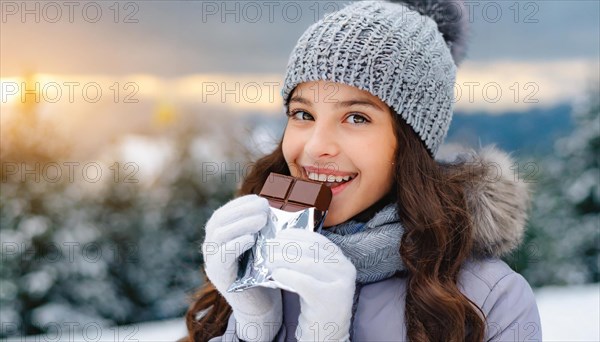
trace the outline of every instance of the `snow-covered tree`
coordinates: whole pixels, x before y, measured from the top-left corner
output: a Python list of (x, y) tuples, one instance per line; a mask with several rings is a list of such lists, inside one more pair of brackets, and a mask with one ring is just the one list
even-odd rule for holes
[(555, 142), (554, 155), (530, 164), (534, 183), (535, 195), (526, 242), (510, 259), (514, 267), (525, 275), (532, 284), (538, 286), (548, 284), (573, 284), (600, 281), (599, 265), (600, 261), (600, 170), (599, 166), (600, 146), (600, 90), (597, 79), (590, 87), (585, 99), (573, 111), (572, 117), (575, 123), (575, 129), (567, 136)]
[[(232, 197), (236, 181), (221, 182), (220, 175), (208, 177), (202, 174), (202, 162), (216, 162), (209, 154), (199, 157), (191, 155), (196, 140), (211, 141), (213, 136), (196, 130), (184, 122), (164, 134), (164, 138), (172, 142), (174, 154), (152, 184), (108, 182), (99, 190), (89, 191), (85, 182), (71, 181), (66, 177), (52, 183), (41, 177), (37, 181), (34, 174), (22, 179), (22, 174), (3, 167), (0, 197), (0, 239), (2, 243), (2, 258), (0, 262), (0, 315), (2, 322), (0, 337), (27, 335), (94, 326), (104, 327), (182, 316), (187, 308), (189, 295), (201, 285), (201, 255), (199, 251), (203, 225), (213, 210)], [(46, 141), (58, 140), (59, 136), (49, 136), (42, 131), (37, 131), (31, 120), (26, 128), (15, 127), (13, 138), (21, 144), (2, 144), (3, 165), (34, 169), (36, 163), (62, 162), (65, 155), (48, 148)], [(59, 146), (72, 144), (64, 136)], [(109, 327), (103, 333), (112, 333)], [(240, 157), (231, 153), (230, 158)]]

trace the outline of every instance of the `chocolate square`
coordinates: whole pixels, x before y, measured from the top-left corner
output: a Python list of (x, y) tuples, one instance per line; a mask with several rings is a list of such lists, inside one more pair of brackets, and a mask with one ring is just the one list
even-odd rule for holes
[(289, 178), (284, 176), (281, 178), (279, 174), (271, 173), (265, 182), (261, 190), (260, 195), (266, 197), (276, 198), (281, 199), (285, 199), (294, 180), (293, 178)]
[(259, 196), (267, 198), (272, 207), (288, 211), (297, 211), (312, 207), (314, 207), (318, 210), (326, 212), (332, 199), (331, 189), (321, 182), (304, 180), (299, 179), (289, 176), (273, 173), (271, 173), (265, 182)]

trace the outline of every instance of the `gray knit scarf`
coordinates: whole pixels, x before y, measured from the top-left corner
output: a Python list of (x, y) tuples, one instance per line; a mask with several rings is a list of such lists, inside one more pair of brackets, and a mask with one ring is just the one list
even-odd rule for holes
[(354, 265), (357, 271), (357, 283), (364, 284), (375, 282), (387, 278), (404, 269), (399, 252), (400, 242), (404, 230), (399, 220), (395, 203), (390, 203), (378, 212), (367, 222), (348, 221), (321, 231), (321, 234), (325, 236), (338, 246)]
[(367, 222), (348, 221), (321, 231), (321, 234), (325, 236), (338, 246), (354, 265), (357, 271), (356, 288), (353, 301), (350, 335), (353, 336), (354, 317), (357, 307), (360, 290), (363, 285), (388, 278), (405, 269), (399, 253), (400, 243), (404, 230), (399, 220), (395, 203), (390, 203), (378, 212)]

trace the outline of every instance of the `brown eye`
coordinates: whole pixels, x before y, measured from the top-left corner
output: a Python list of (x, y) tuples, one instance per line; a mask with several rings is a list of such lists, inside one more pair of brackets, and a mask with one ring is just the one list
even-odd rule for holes
[(304, 121), (307, 120), (311, 120), (313, 119), (312, 115), (305, 111), (301, 110), (295, 110), (288, 113), (288, 116), (294, 120)]
[(361, 115), (357, 114), (352, 114), (347, 117), (347, 121), (349, 120), (350, 123), (357, 124), (364, 124), (369, 122), (367, 118)]

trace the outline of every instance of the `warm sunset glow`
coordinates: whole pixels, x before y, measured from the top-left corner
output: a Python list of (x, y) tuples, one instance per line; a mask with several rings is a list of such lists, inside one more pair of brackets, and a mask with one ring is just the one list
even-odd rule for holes
[[(190, 108), (194, 115), (225, 112), (237, 115), (254, 114), (277, 115), (283, 112), (280, 94), (283, 76), (279, 74), (196, 74), (175, 78), (166, 78), (148, 74), (109, 75), (91, 74), (74, 74), (66, 75), (39, 73), (20, 76), (0, 78), (2, 115), (3, 124), (25, 124), (23, 118), (9, 119), (16, 113), (33, 113), (37, 116), (59, 120), (66, 129), (77, 131), (80, 126), (103, 116), (110, 122), (109, 117), (119, 118), (117, 126), (130, 127), (141, 117), (147, 117), (143, 122), (158, 127), (167, 127), (179, 117), (177, 111), (181, 108)], [(484, 63), (467, 61), (459, 68), (455, 90), (456, 99), (455, 110), (465, 113), (485, 111), (491, 114), (498, 114), (509, 111), (517, 111), (575, 101), (583, 92), (591, 74), (598, 69), (597, 61), (576, 59), (552, 62), (528, 62), (500, 61)], [(106, 122), (97, 127), (118, 130)]]
[(0, 78), (0, 104), (3, 108), (7, 107), (11, 107), (15, 105), (20, 102), (21, 93), (19, 85), (24, 81), (22, 78), (16, 77), (11, 77), (9, 78)]
[(500, 61), (489, 63), (466, 62), (458, 69), (455, 91), (457, 98), (455, 109), (465, 112), (471, 112), (479, 110), (486, 111), (492, 114), (513, 111), (527, 110), (533, 107), (550, 107), (563, 102), (571, 102), (578, 99), (584, 92), (587, 82), (591, 81), (591, 77), (598, 74), (598, 61), (579, 59), (552, 62), (546, 61), (520, 62), (510, 61)]

